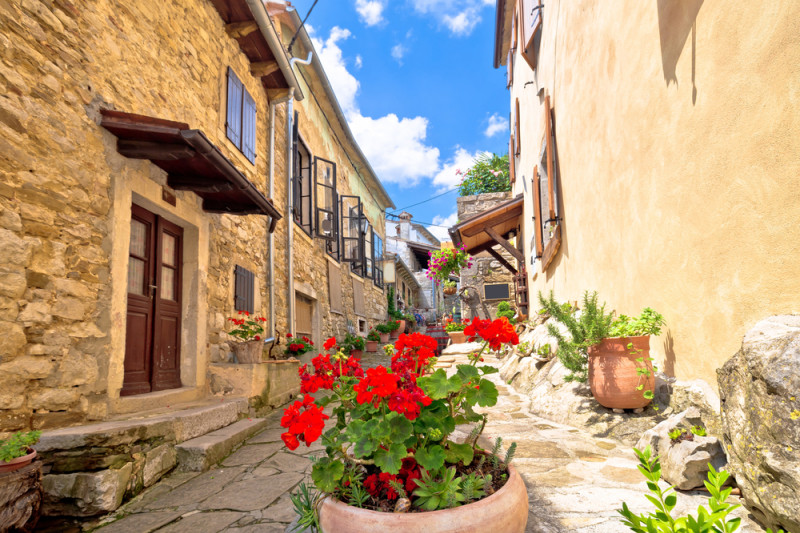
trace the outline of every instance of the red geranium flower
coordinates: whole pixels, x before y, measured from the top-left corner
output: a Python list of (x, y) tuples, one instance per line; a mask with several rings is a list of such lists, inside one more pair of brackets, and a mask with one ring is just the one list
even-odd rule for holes
[(326, 340), (323, 346), (324, 350), (329, 350), (336, 345), (336, 339), (335, 337), (331, 337)]
[(289, 430), (281, 435), (283, 441), (290, 450), (296, 449), (299, 445), (300, 440), (308, 446), (319, 438), (324, 428), (324, 421), (329, 418), (314, 402), (313, 396), (305, 395), (302, 401), (296, 401), (293, 405), (286, 409), (281, 420), (281, 426)]

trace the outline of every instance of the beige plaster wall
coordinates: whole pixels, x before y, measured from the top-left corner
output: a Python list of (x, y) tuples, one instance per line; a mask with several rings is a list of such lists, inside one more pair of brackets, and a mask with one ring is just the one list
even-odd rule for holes
[[(585, 289), (595, 290), (619, 312), (631, 314), (648, 305), (665, 314), (668, 330), (652, 343), (661, 368), (671, 375), (716, 383), (715, 370), (738, 350), (743, 334), (757, 321), (770, 315), (800, 311), (800, 83), (800, 4), (792, 0), (731, 4), (718, 0), (592, 2), (555, 0), (546, 4), (538, 69), (535, 73), (517, 56), (510, 108), (520, 98), (522, 121), (522, 150), (515, 189), (531, 200), (530, 181), (542, 138), (544, 93), (550, 95), (554, 112), (564, 237), (560, 252), (546, 272), (529, 264), (532, 298), (540, 290), (554, 290), (558, 299), (577, 300)], [(532, 202), (525, 201), (525, 252), (531, 257)]]

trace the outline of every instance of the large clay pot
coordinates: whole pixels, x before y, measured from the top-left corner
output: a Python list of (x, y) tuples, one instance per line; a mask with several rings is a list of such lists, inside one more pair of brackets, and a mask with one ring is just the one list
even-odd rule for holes
[(451, 332), (447, 332), (452, 344), (461, 344), (467, 342), (467, 338), (463, 331), (453, 331)]
[(264, 344), (261, 340), (253, 340), (249, 341), (232, 343), (232, 349), (239, 363), (246, 364), (261, 363)]
[(454, 295), (457, 291), (457, 287), (446, 287), (443, 289), (443, 293), (446, 295)]
[[(608, 338), (588, 349), (588, 374), (591, 391), (595, 399), (604, 407), (615, 409), (633, 409), (645, 407), (652, 401), (644, 396), (645, 391), (654, 391), (655, 379), (651, 361), (649, 359), (649, 336)], [(638, 376), (637, 368), (647, 368), (649, 375)], [(637, 390), (638, 385), (643, 385), (642, 390)], [(636, 360), (642, 358), (642, 363)]]
[(352, 350), (351, 350), (349, 355), (352, 357), (355, 357), (361, 359), (363, 356), (363, 350), (358, 350), (354, 349)]
[(383, 344), (387, 344), (389, 342), (390, 334), (391, 333), (379, 333), (380, 338), (380, 342)]
[(511, 465), (509, 479), (501, 489), (487, 498), (460, 507), (430, 512), (398, 513), (388, 513), (362, 509), (344, 504), (331, 497), (325, 498), (319, 508), (320, 524), (323, 533), (369, 533), (386, 532), (419, 533), (484, 533), (491, 531), (506, 533), (523, 533), (527, 524), (528, 512), (528, 498), (525, 486), (519, 473)]
[(36, 450), (28, 447), (29, 454), (15, 458), (8, 462), (0, 461), (0, 473), (6, 473), (15, 471), (24, 467), (31, 463), (36, 458), (37, 454)]
[(366, 348), (365, 348), (367, 352), (377, 352), (378, 348), (378, 341), (373, 341), (367, 340), (366, 343)]

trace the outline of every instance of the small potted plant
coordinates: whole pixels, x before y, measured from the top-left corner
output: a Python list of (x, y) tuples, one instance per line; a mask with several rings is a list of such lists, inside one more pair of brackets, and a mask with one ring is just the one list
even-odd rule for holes
[[(378, 343), (380, 340), (380, 336), (377, 330), (374, 328), (369, 331), (366, 340), (366, 351), (372, 353), (377, 352), (378, 348)], [(388, 333), (387, 335), (387, 343), (388, 341)]]
[(411, 333), (414, 329), (416, 322), (414, 315), (410, 313), (407, 313), (402, 316), (405, 322), (405, 333)]
[(37, 453), (32, 447), (39, 439), (41, 435), (41, 431), (32, 431), (27, 433), (17, 432), (5, 441), (0, 441), (0, 473), (12, 472), (30, 464), (36, 458)]
[(365, 341), (363, 337), (347, 333), (345, 338), (340, 346), (342, 351), (346, 354), (348, 354), (354, 357), (361, 358), (363, 354), (363, 350), (365, 349)]
[(465, 328), (467, 327), (467, 323), (460, 323), (455, 321), (447, 324), (445, 330), (448, 334), (451, 340), (452, 344), (461, 344), (467, 342), (467, 338), (464, 332)]
[(374, 329), (378, 332), (379, 336), (379, 341), (383, 344), (388, 344), (390, 335), (392, 328), (388, 323), (383, 323), (385, 324), (380, 324), (376, 325)]
[(387, 324), (390, 328), (390, 340), (396, 340), (400, 333), (400, 321), (396, 320), (390, 320)]
[(239, 311), (239, 316), (227, 319), (236, 326), (229, 334), (241, 340), (232, 344), (232, 349), (238, 362), (244, 364), (262, 363), (263, 344), (261, 336), (264, 331), (263, 325), (267, 319), (263, 317), (251, 317), (249, 312), (245, 311)]
[[(528, 515), (528, 497), (521, 477), (510, 463), (516, 447), (513, 443), (502, 456), (500, 439), (488, 450), (477, 445), (489, 415), (475, 412), (475, 406), (486, 408), (496, 405), (499, 391), (487, 375), (498, 372), (494, 367), (481, 364), (484, 349), (500, 350), (504, 344), (516, 345), (520, 339), (506, 319), (493, 321), (476, 319), (466, 328), (467, 334), (483, 340), (483, 348), (448, 377), (444, 369), (433, 370), (437, 340), (421, 334), (402, 335), (390, 350), (392, 366), (364, 369), (340, 350), (312, 359), (313, 372), (306, 365), (300, 370), (303, 398), (286, 408), (280, 424), (287, 431), (280, 436), (290, 451), (304, 443), (308, 447), (320, 438), (325, 452), (312, 466), (311, 478), (319, 494), (300, 484), (300, 491), (292, 496), (300, 527), (323, 532), (371, 533), (376, 531), (433, 532), (445, 530), (475, 533), (491, 530), (513, 533), (525, 532)], [(474, 426), (465, 439), (454, 439), (457, 424)], [(322, 389), (331, 392), (316, 399), (310, 395)], [(337, 339), (329, 339), (325, 345), (333, 349)], [(336, 423), (325, 431), (327, 418)]]
[(432, 280), (437, 284), (447, 284), (450, 280), (450, 275), (458, 276), (463, 268), (470, 268), (473, 264), (471, 256), (467, 253), (464, 244), (459, 248), (446, 248), (430, 252), (429, 267), (426, 273), (427, 278)]
[(614, 312), (605, 313), (605, 304), (599, 305), (596, 292), (590, 293), (586, 291), (583, 297), (583, 304), (580, 315), (576, 317), (572, 310), (555, 301), (552, 294), (546, 299), (539, 293), (540, 303), (551, 317), (565, 325), (570, 335), (569, 339), (552, 324), (548, 325), (548, 333), (559, 342), (556, 354), (570, 373), (564, 378), (569, 381), (588, 381), (593, 395), (600, 405), (613, 409), (640, 409), (648, 405), (654, 396), (655, 379), (652, 359), (649, 355), (649, 340), (651, 335), (659, 335), (664, 324), (664, 317), (650, 308), (645, 308), (639, 316), (634, 318), (622, 315), (616, 318)]
[(314, 343), (306, 336), (296, 338), (290, 333), (286, 335), (287, 339), (287, 345), (284, 351), (286, 358), (293, 357), (297, 358), (308, 352), (313, 350)]
[(497, 318), (506, 317), (512, 324), (516, 323), (514, 318), (516, 311), (512, 309), (508, 301), (502, 301), (498, 303), (496, 314)]
[(457, 285), (455, 281), (448, 280), (443, 283), (443, 293), (446, 295), (454, 295), (457, 291)]

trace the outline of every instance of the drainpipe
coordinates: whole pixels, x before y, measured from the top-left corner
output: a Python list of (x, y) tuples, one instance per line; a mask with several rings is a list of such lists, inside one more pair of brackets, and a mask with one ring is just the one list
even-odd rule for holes
[[(288, 329), (290, 333), (295, 334), (294, 319), (294, 271), (292, 250), (293, 244), (294, 221), (292, 212), (294, 199), (292, 186), (293, 170), (293, 158), (292, 135), (294, 114), (293, 105), (293, 97), (294, 91), (290, 88), (290, 96), (287, 102), (286, 133), (286, 179), (287, 201), (286, 211), (287, 221), (287, 247), (286, 251), (287, 269), (287, 311)], [(291, 68), (296, 64), (308, 65), (311, 61), (313, 53), (309, 52), (307, 59), (291, 58), (289, 62)]]
[[(281, 98), (270, 101), (269, 106), (269, 131), (268, 135), (269, 143), (269, 149), (268, 198), (274, 198), (275, 144), (275, 114), (276, 106), (293, 98), (293, 93), (291, 89), (290, 94)], [(269, 331), (268, 338), (275, 338), (276, 329), (275, 326), (275, 302), (274, 279), (274, 232), (268, 232), (267, 237), (268, 259), (268, 274), (266, 279), (269, 305)]]

